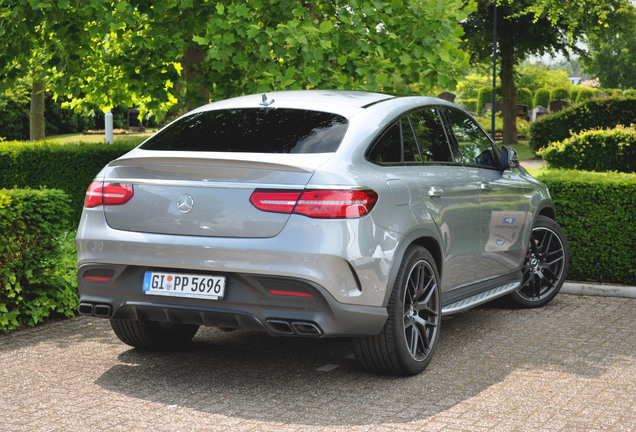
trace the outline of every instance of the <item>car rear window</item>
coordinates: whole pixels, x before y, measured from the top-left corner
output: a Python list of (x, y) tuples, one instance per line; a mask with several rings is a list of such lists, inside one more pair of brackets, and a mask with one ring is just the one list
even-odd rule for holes
[(347, 119), (337, 114), (315, 111), (296, 109), (268, 108), (230, 109), (201, 112), (182, 118), (160, 131), (144, 143), (140, 148), (149, 150), (200, 151), (219, 152), (295, 153), (323, 153), (336, 151), (347, 129), (348, 123)]

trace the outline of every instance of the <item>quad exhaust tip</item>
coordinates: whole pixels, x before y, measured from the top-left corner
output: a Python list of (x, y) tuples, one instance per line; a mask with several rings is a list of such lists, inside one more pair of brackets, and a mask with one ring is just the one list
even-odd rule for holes
[(112, 314), (112, 306), (108, 304), (80, 303), (79, 308), (79, 313), (82, 315), (99, 317), (104, 318), (109, 318)]

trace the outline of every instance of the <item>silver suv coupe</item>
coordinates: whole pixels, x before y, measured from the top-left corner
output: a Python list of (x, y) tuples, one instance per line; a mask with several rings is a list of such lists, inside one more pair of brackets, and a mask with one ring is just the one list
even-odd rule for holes
[(497, 147), (470, 115), (451, 103), (428, 97), (396, 97), (384, 94), (343, 91), (292, 91), (240, 97), (206, 105), (177, 119), (135, 149), (106, 166), (89, 186), (77, 236), (80, 313), (109, 319), (116, 334), (125, 344), (144, 349), (176, 349), (190, 342), (200, 325), (231, 329), (262, 330), (274, 335), (313, 337), (352, 337), (355, 357), (366, 370), (407, 376), (423, 371), (432, 358), (440, 333), (441, 315), (465, 310), (504, 295), (522, 308), (546, 305), (558, 293), (568, 269), (569, 253), (565, 236), (555, 221), (555, 211), (546, 187), (520, 167), (514, 149)]

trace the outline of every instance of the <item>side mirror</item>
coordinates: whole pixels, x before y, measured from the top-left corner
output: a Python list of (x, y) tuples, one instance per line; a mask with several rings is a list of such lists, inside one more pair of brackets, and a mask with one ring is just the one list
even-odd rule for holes
[(503, 146), (501, 156), (502, 154), (502, 169), (506, 170), (507, 169), (511, 169), (519, 167), (519, 161), (517, 151), (512, 148), (508, 146)]

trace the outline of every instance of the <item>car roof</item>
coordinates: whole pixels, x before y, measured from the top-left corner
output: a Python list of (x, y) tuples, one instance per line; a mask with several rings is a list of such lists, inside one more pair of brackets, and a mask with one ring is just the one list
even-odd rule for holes
[(336, 113), (348, 117), (369, 106), (385, 100), (395, 99), (395, 96), (386, 94), (360, 91), (328, 90), (297, 90), (291, 91), (271, 92), (242, 96), (211, 103), (198, 108), (194, 112), (200, 112), (213, 110), (239, 108), (290, 108), (297, 109), (302, 108)]

